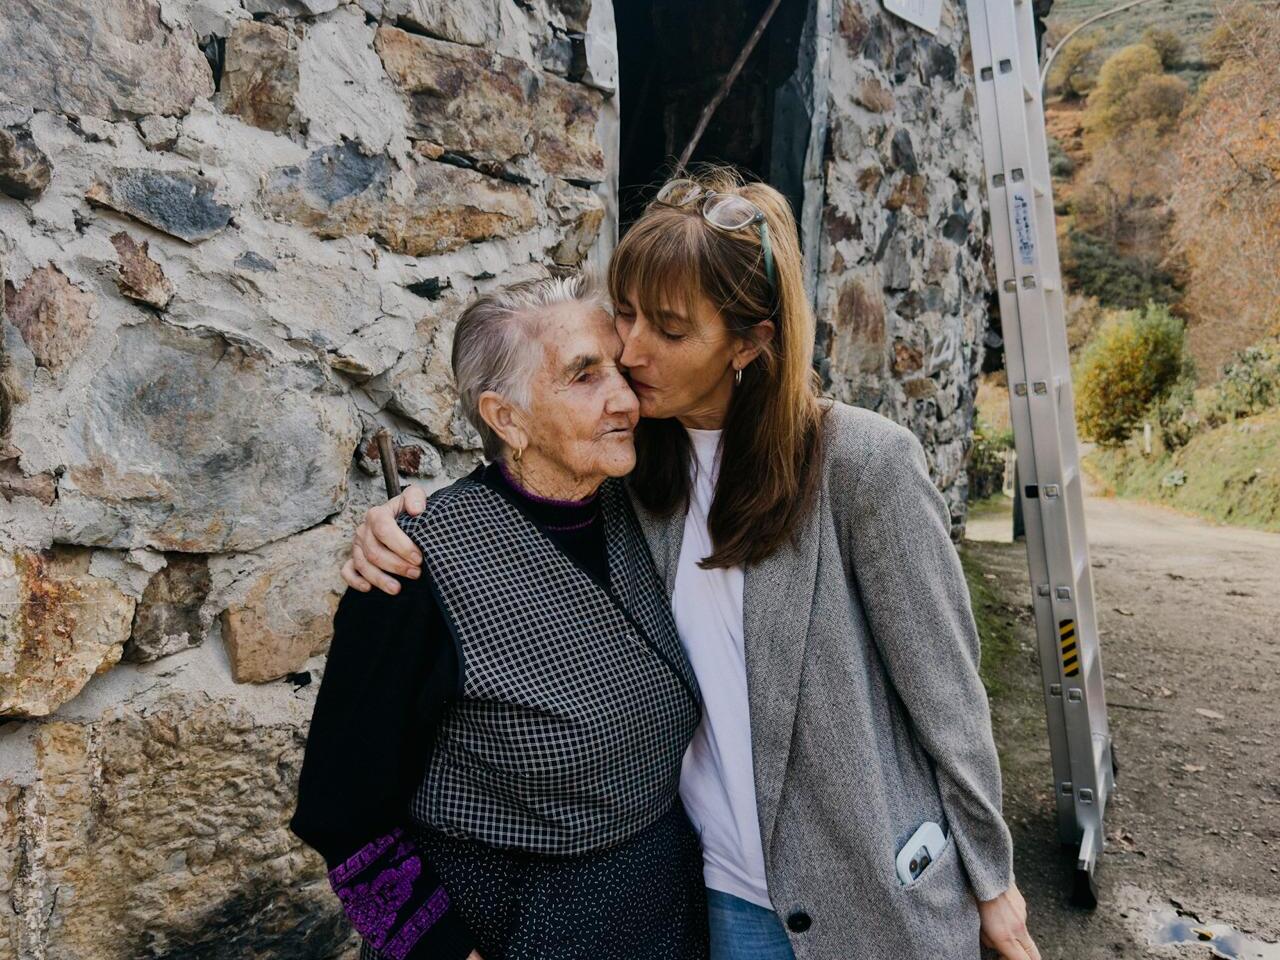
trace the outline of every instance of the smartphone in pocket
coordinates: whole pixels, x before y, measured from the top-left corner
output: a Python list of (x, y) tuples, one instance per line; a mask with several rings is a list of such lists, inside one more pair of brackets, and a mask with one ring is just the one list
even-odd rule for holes
[(904, 885), (917, 879), (932, 862), (938, 858), (945, 846), (947, 839), (939, 825), (932, 821), (926, 821), (906, 842), (900, 850), (896, 859), (897, 876)]

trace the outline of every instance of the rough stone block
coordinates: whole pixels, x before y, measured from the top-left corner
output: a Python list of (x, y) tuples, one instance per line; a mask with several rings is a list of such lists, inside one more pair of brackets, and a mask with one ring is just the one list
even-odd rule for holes
[(390, 163), (385, 156), (365, 157), (352, 142), (314, 151), (304, 165), (281, 168), (271, 176), (264, 189), (263, 204), (275, 217), (305, 226), (323, 238), (366, 234), (375, 237), (396, 252), (418, 257), (443, 253), (477, 241), (514, 235), (535, 225), (538, 211), (524, 188), (448, 164), (425, 162), (415, 165), (408, 186), (392, 184)]
[(577, 266), (582, 262), (597, 239), (605, 215), (604, 204), (592, 190), (567, 185), (554, 188), (548, 199), (548, 205), (561, 232), (559, 241), (550, 251), (553, 260), (558, 264), (566, 266)]
[(205, 638), (206, 628), (200, 617), (200, 609), (210, 590), (210, 576), (207, 559), (203, 555), (174, 553), (167, 556), (167, 565), (151, 577), (137, 605), (131, 635), (124, 651), (123, 659), (133, 662), (147, 662), (199, 645)]
[(294, 111), (294, 101), (299, 85), (298, 50), (292, 34), (288, 29), (264, 22), (243, 20), (236, 23), (226, 45), (225, 61), (219, 97), (223, 109), (262, 129), (282, 132), (288, 130)]
[(37, 729), (35, 801), (24, 812), (30, 869), (16, 881), (21, 899), (32, 908), (26, 919), (44, 960), (133, 960), (142, 956), (203, 958), (247, 956), (316, 960), (344, 955), (354, 939), (325, 877), (323, 861), (289, 832), (306, 727), (295, 719), (260, 723), (246, 707), (198, 693), (172, 693), (141, 709), (124, 703), (95, 724), (50, 722)]
[(859, 279), (846, 279), (842, 286), (829, 322), (833, 330), (833, 357), (842, 369), (868, 373), (880, 371), (885, 363), (884, 352), (886, 332), (885, 306), (883, 300), (871, 291)]
[(330, 525), (322, 525), (288, 540), (288, 553), (281, 552), (280, 560), (254, 578), (237, 601), (225, 608), (220, 618), (223, 639), (231, 665), (233, 678), (238, 682), (266, 682), (299, 670), (308, 659), (325, 651), (332, 637), (332, 622), (344, 585), (339, 572), (349, 548), (349, 531)]
[(20, 127), (0, 128), (0, 191), (18, 199), (32, 199), (38, 197), (47, 187), (50, 181), (52, 168), (48, 158), (34, 142), (28, 130)]
[(48, 715), (79, 692), (93, 675), (108, 670), (119, 660), (130, 628), (135, 602), (111, 582), (88, 573), (89, 551), (60, 547), (46, 553), (22, 552), (0, 556), (0, 716), (40, 717)]
[(333, 11), (339, 6), (340, 0), (244, 0), (245, 9), (252, 14), (270, 14), (282, 18), (315, 16)]
[(521, 61), (474, 48), (409, 33), (394, 27), (382, 26), (376, 31), (374, 45), (389, 75), (408, 100), (411, 114), (411, 136), (437, 142), (449, 150), (503, 162), (528, 153), (534, 121), (533, 105), (538, 93), (539, 75)]
[(19, 289), (6, 282), (5, 315), (18, 331), (40, 365), (58, 373), (79, 356), (92, 331), (92, 316), (97, 310), (94, 296), (74, 284), (52, 264), (46, 264), (32, 272)]
[(398, 23), (403, 22), (436, 37), (453, 42), (475, 46), (494, 40), (500, 23), (500, 12), (496, 0), (387, 0), (383, 5), (383, 17)]
[(160, 265), (150, 258), (148, 253), (149, 241), (138, 243), (123, 230), (111, 236), (111, 240), (120, 259), (117, 283), (122, 294), (130, 299), (162, 309), (167, 305), (174, 293), (174, 287), (165, 276)]
[(119, 328), (115, 348), (86, 387), (85, 399), (67, 429), (70, 450), (60, 490), (58, 518), (64, 540), (102, 546), (198, 552), (250, 549), (317, 524), (340, 507), (346, 493), (347, 470), (360, 430), (350, 399), (338, 393), (319, 365), (278, 362), (213, 333), (151, 323)]
[(594, 183), (604, 180), (604, 158), (596, 133), (596, 125), (604, 97), (599, 91), (547, 74), (537, 97), (535, 153), (546, 172), (565, 179)]
[(189, 26), (170, 27), (163, 21), (157, 0), (6, 0), (0, 20), (0, 89), (10, 101), (34, 108), (108, 119), (135, 119), (149, 114), (180, 115), (188, 111), (194, 100), (214, 94), (212, 72)]

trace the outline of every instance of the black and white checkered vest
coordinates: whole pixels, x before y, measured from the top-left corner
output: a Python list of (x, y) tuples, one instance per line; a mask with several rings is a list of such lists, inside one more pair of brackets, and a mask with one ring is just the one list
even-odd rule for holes
[(576, 564), (499, 493), (469, 476), (432, 495), (420, 516), (400, 515), (399, 524), (421, 549), (436, 597), (458, 643), (463, 665), (463, 690), (439, 726), (432, 758), (411, 807), (421, 825), (502, 848), (563, 856), (600, 850), (626, 839), (664, 814), (676, 797), (682, 757), (701, 717), (701, 700), (693, 673), (683, 651), (664, 591), (622, 484), (609, 479), (600, 489), (610, 582), (606, 587)]

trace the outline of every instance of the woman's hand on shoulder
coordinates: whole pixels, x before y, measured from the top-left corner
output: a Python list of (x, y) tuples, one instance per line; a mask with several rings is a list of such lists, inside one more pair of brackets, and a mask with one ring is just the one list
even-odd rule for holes
[(426, 508), (426, 494), (419, 486), (411, 485), (386, 503), (368, 509), (353, 538), (351, 555), (342, 566), (341, 573), (346, 583), (356, 590), (366, 592), (375, 587), (390, 595), (398, 593), (401, 585), (391, 574), (415, 578), (420, 576), (422, 559), (420, 552), (409, 536), (397, 525), (396, 516), (401, 513), (417, 516)]
[(996, 950), (1004, 960), (1040, 960), (1040, 954), (1026, 926), (1027, 913), (1025, 900), (1015, 884), (1011, 886), (996, 898), (979, 903), (981, 926), (980, 938), (982, 945)]

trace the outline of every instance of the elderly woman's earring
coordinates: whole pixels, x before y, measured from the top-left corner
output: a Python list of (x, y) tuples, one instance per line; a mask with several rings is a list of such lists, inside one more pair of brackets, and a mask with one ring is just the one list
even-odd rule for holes
[(513, 452), (513, 461), (519, 464), (523, 452), (523, 448), (515, 448)]

